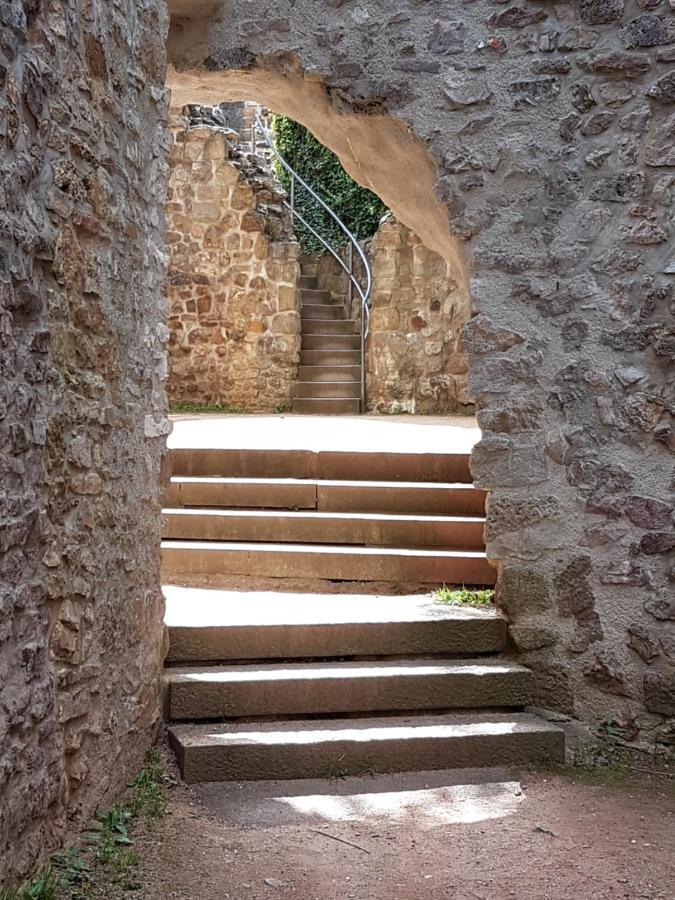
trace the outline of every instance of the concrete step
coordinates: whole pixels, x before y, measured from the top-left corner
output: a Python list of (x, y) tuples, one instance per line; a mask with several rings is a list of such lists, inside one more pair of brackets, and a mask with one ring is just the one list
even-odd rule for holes
[(316, 367), (331, 366), (355, 366), (360, 368), (361, 360), (361, 356), (360, 349), (356, 350), (313, 350), (301, 349), (300, 356), (300, 363), (301, 367), (306, 366)]
[(413, 658), (394, 660), (239, 665), (208, 668), (172, 668), (167, 671), (170, 720), (178, 721), (240, 717), (382, 712), (395, 711), (455, 709), (481, 707), (503, 708), (524, 706), (529, 702), (532, 673), (523, 666), (497, 660), (446, 660)]
[(351, 381), (360, 383), (361, 377), (361, 365), (321, 365), (315, 366), (305, 365), (301, 365), (298, 370), (298, 380), (301, 382), (338, 382)]
[(321, 320), (332, 319), (346, 319), (346, 310), (342, 304), (316, 304), (302, 303), (301, 310), (301, 319), (317, 319)]
[(333, 300), (331, 292), (314, 288), (305, 288), (301, 286), (300, 294), (302, 304), (332, 304)]
[(304, 336), (329, 336), (346, 335), (351, 336), (357, 334), (357, 325), (355, 321), (351, 319), (333, 319), (305, 318), (303, 317), (301, 321), (301, 332), (303, 336), (303, 346), (304, 344)]
[(356, 381), (349, 380), (332, 382), (326, 381), (313, 381), (309, 382), (301, 381), (297, 381), (293, 386), (293, 397), (299, 399), (335, 398), (348, 399), (359, 399), (361, 394), (361, 383)]
[(163, 588), (166, 603), (165, 622), (169, 632), (168, 661), (175, 663), (197, 663), (242, 659), (291, 659), (422, 655), (435, 654), (472, 656), (502, 652), (506, 645), (506, 622), (494, 608), (484, 609), (450, 606), (434, 600), (430, 593), (397, 595), (325, 593), (221, 590), (165, 584)]
[(360, 399), (336, 398), (298, 398), (292, 400), (292, 412), (297, 414), (320, 415), (358, 415), (360, 412)]
[(167, 575), (246, 575), (264, 577), (321, 579), (355, 581), (413, 582), (439, 584), (491, 585), (495, 583), (496, 571), (488, 562), (484, 553), (463, 550), (419, 549), (301, 544), (279, 544), (273, 543), (164, 540), (162, 544), (162, 571)]
[(309, 275), (301, 274), (300, 279), (299, 286), (301, 290), (316, 290), (316, 285), (317, 279), (315, 275)]
[(163, 513), (163, 535), (165, 539), (179, 540), (218, 541), (343, 544), (369, 546), (410, 547), (416, 546), (476, 550), (482, 550), (485, 519), (442, 516), (421, 516), (363, 513), (304, 512), (281, 510), (243, 510), (164, 508)]
[(360, 351), (361, 339), (358, 334), (337, 334), (333, 335), (327, 334), (304, 334), (302, 338), (302, 350), (317, 351)]
[(397, 772), (500, 765), (505, 766), (564, 760), (564, 734), (558, 727), (526, 713), (476, 713), (427, 716), (335, 719), (285, 722), (266, 722), (188, 725), (174, 725), (169, 730), (170, 740), (177, 754), (183, 778), (188, 783), (231, 780), (287, 779), (384, 772)]
[(172, 478), (164, 496), (165, 506), (306, 509), (325, 511), (470, 516), (485, 517), (485, 492), (470, 485), (402, 482), (346, 481), (282, 478), (230, 478), (177, 476)]
[(173, 476), (272, 478), (307, 478), (355, 481), (431, 483), (435, 482), (471, 484), (468, 453), (423, 453), (317, 451), (294, 449), (222, 449), (210, 447), (174, 448), (169, 452)]

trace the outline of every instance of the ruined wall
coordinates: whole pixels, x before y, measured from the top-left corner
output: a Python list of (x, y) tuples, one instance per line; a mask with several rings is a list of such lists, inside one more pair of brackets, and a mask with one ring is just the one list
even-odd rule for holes
[(371, 263), (373, 284), (369, 335), (366, 352), (366, 394), (368, 410), (383, 413), (408, 413), (444, 415), (474, 411), (466, 392), (467, 368), (466, 356), (459, 346), (461, 329), (470, 316), (466, 295), (458, 287), (446, 261), (429, 249), (404, 225), (389, 217), (379, 228), (368, 245), (368, 256)]
[[(500, 598), (513, 620), (512, 635), (537, 673), (542, 702), (596, 722), (610, 715), (625, 719), (628, 734), (673, 741), (675, 706), (675, 636), (673, 498), (673, 286), (672, 225), (675, 176), (675, 22), (668, 0), (594, 0), (508, 3), (395, 0), (373, 3), (260, 0), (255, 9), (241, 1), (220, 4), (206, 29), (198, 21), (173, 23), (169, 45), (175, 69), (171, 83), (202, 94), (227, 90), (231, 100), (245, 95), (301, 122), (338, 155), (349, 173), (381, 196), (396, 216), (441, 255), (466, 262), (475, 317), (466, 329), (470, 393), (477, 405), (483, 439), (473, 452), (472, 468), (477, 483), (491, 490), (487, 528), (488, 554), (501, 565)], [(430, 192), (426, 152), (435, 171), (436, 195), (445, 204), (450, 231), (445, 230)]]
[(158, 720), (162, 602), (159, 586), (159, 466), (167, 427), (162, 381), (165, 376), (166, 309), (163, 294), (163, 210), (168, 150), (164, 82), (166, 22), (162, 5), (123, 0), (83, 4), (9, 1), (0, 5), (0, 889), (11, 874), (27, 873), (71, 829), (87, 820), (99, 803), (109, 802), (140, 766)]
[(171, 152), (171, 172), (167, 208), (169, 254), (170, 358), (169, 398), (173, 402), (225, 404), (246, 410), (269, 411), (290, 406), (292, 385), (296, 379), (300, 345), (299, 287), (299, 247), (292, 237), (290, 215), (280, 203), (285, 195), (268, 168), (245, 148), (236, 146), (236, 136), (220, 128), (198, 123), (194, 126), (178, 115), (173, 120), (174, 143)]

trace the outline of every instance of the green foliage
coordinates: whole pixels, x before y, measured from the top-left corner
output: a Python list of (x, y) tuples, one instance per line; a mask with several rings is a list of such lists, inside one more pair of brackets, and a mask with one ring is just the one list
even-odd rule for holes
[(53, 900), (56, 896), (56, 890), (58, 886), (58, 880), (52, 869), (48, 868), (47, 870), (28, 883), (19, 888), (16, 888), (0, 893), (0, 900)]
[(139, 862), (139, 855), (132, 849), (133, 841), (132, 833), (135, 823), (140, 820), (155, 820), (166, 814), (168, 778), (164, 770), (161, 755), (157, 750), (150, 750), (146, 757), (145, 766), (131, 784), (126, 799), (108, 810), (97, 813), (96, 819), (82, 837), (82, 846), (64, 851), (53, 856), (49, 868), (35, 879), (19, 888), (0, 893), (0, 900), (101, 900), (110, 896), (109, 886), (116, 885), (125, 890), (134, 887), (132, 876)]
[[(358, 239), (368, 238), (375, 233), (386, 208), (377, 196), (359, 185), (345, 172), (336, 156), (319, 142), (300, 124), (290, 119), (276, 116), (273, 122), (273, 130), (278, 151), (288, 163), (312, 188), (335, 213)], [(297, 185), (295, 204), (300, 213), (317, 232), (334, 246), (341, 247), (347, 242), (344, 232), (302, 186)], [(295, 219), (294, 226), (296, 235), (304, 251), (324, 249), (322, 244)], [(290, 178), (283, 167), (277, 164), (277, 173), (286, 190), (290, 189)]]
[(220, 404), (216, 403), (208, 404), (203, 404), (188, 402), (178, 402), (170, 404), (169, 411), (174, 414), (237, 414), (246, 412), (244, 409), (227, 403)]
[(494, 589), (487, 589), (471, 590), (464, 587), (460, 588), (453, 588), (444, 586), (434, 591), (434, 596), (436, 600), (453, 606), (462, 605), (478, 608), (490, 606), (494, 603)]

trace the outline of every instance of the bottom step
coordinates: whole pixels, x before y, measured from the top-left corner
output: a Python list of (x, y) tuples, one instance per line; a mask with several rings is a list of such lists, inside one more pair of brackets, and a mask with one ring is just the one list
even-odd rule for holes
[(358, 415), (360, 412), (360, 400), (351, 398), (297, 398), (292, 401), (292, 412), (301, 414), (324, 415), (344, 414), (349, 415)]
[(374, 773), (517, 765), (564, 760), (564, 734), (561, 729), (532, 715), (521, 713), (467, 714), (456, 715), (389, 717), (380, 718), (195, 725), (174, 725), (169, 730), (170, 740), (177, 754), (183, 778), (187, 783), (239, 780), (277, 780)]

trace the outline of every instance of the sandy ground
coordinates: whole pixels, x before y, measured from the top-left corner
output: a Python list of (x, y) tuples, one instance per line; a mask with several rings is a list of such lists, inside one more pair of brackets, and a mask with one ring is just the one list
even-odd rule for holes
[(175, 787), (167, 817), (150, 832), (140, 835), (137, 844), (142, 859), (137, 890), (130, 895), (148, 900), (256, 900), (282, 898), (301, 900), (498, 900), (561, 900), (613, 898), (672, 900), (675, 896), (675, 785), (671, 777), (644, 777), (620, 783), (602, 783), (573, 773), (518, 773), (493, 770), (443, 772), (299, 782), (273, 782)]

